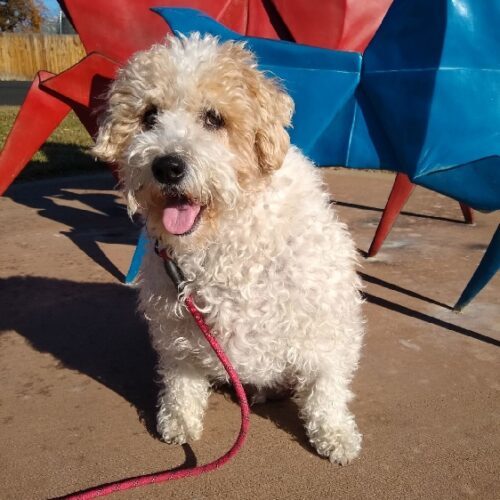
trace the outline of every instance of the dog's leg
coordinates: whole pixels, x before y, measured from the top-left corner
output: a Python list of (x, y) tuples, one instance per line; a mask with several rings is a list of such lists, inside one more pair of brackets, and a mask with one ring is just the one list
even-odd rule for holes
[(160, 371), (163, 387), (159, 395), (159, 410), (157, 416), (157, 429), (166, 443), (183, 444), (188, 441), (200, 439), (203, 428), (203, 418), (209, 394), (210, 385), (207, 378), (184, 360), (179, 364), (174, 361), (162, 361), (162, 367)]
[(353, 416), (347, 408), (347, 404), (352, 398), (352, 394), (349, 389), (347, 383), (348, 378), (341, 374), (329, 370), (319, 374), (314, 381), (303, 386), (298, 389), (295, 397), (300, 409), (300, 416), (304, 421), (307, 434), (311, 443), (320, 455), (328, 457), (331, 462), (345, 465), (358, 456), (361, 447), (362, 437), (358, 430)]

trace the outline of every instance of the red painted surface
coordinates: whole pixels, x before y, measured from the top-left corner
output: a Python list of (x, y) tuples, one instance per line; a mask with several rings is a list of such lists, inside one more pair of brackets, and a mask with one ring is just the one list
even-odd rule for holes
[(464, 219), (467, 224), (474, 224), (474, 213), (470, 206), (460, 202), (460, 206)]
[(91, 135), (95, 136), (97, 129), (98, 111), (103, 103), (99, 99), (114, 76), (116, 69), (135, 52), (162, 40), (169, 31), (163, 20), (149, 9), (158, 5), (196, 8), (202, 10), (230, 28), (243, 34), (271, 38), (282, 38), (311, 45), (350, 50), (363, 50), (377, 29), (392, 0), (331, 0), (319, 2), (308, 0), (162, 0), (107, 0), (102, 2), (83, 0), (59, 0), (61, 5), (76, 28), (88, 55), (74, 66), (56, 76), (43, 72), (35, 79), (0, 155), (0, 195), (4, 192), (69, 111), (73, 109)]
[(383, 214), (378, 226), (373, 240), (368, 253), (368, 257), (372, 257), (377, 254), (385, 239), (389, 233), (402, 208), (404, 206), (415, 187), (406, 174), (398, 173), (384, 210)]
[(393, 0), (326, 0), (322, 1), (304, 0), (273, 0), (273, 3), (293, 36), (294, 42), (334, 49), (363, 52), (377, 30)]
[(92, 53), (81, 60), (80, 62), (59, 74), (46, 79), (42, 82), (42, 87), (47, 90), (58, 96), (63, 100), (89, 108), (93, 108), (104, 103), (102, 96), (115, 76), (119, 66), (115, 61), (96, 53)]
[[(416, 185), (411, 182), (406, 174), (398, 173), (395, 180), (390, 194), (374, 237), (368, 252), (368, 257), (372, 257), (376, 255), (380, 249), (391, 230), (393, 225), (414, 189)], [(464, 216), (465, 222), (469, 224), (474, 224), (473, 210), (466, 204), (460, 203), (460, 207)]]
[(70, 111), (70, 106), (56, 97), (48, 93), (41, 88), (41, 81), (54, 75), (50, 72), (39, 72), (32, 84), (22, 107), (8, 136), (3, 149), (0, 153), (0, 196), (4, 192), (36, 152)]

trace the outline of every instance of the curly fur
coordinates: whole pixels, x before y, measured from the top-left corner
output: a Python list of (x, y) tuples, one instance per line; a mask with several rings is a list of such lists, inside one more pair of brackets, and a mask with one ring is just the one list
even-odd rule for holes
[[(194, 34), (187, 38), (172, 38), (137, 55), (121, 70), (109, 93), (109, 103), (94, 151), (101, 159), (117, 162), (130, 213), (141, 212), (150, 235), (171, 250), (186, 279), (184, 293), (192, 295), (244, 383), (251, 384), (263, 392), (269, 389), (292, 388), (310, 441), (320, 454), (344, 465), (360, 452), (361, 436), (346, 405), (352, 398), (349, 386), (359, 358), (363, 332), (358, 278), (355, 271), (356, 250), (344, 224), (338, 221), (316, 168), (294, 147), (290, 146), (287, 131), (294, 103), (277, 82), (257, 70), (254, 56), (239, 43), (218, 43), (216, 38)], [(159, 371), (163, 386), (159, 396), (158, 429), (166, 442), (182, 443), (200, 436), (211, 385), (228, 381), (224, 370), (184, 309), (163, 270), (161, 260), (150, 247), (142, 265), (140, 280), (140, 309), (148, 320), (152, 343), (159, 356)], [(189, 167), (181, 190), (205, 207), (198, 227), (189, 235), (175, 236), (167, 232), (161, 222), (165, 192), (152, 175), (151, 162), (160, 155), (174, 152), (183, 156)], [(225, 118), (222, 130), (207, 130), (199, 118), (207, 107), (214, 108)], [(153, 104), (160, 111), (153, 129), (144, 131), (141, 122), (144, 112)]]

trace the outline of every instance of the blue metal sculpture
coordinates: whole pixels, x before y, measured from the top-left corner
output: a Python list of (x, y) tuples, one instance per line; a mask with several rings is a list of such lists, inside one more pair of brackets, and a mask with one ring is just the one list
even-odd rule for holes
[(491, 0), (395, 0), (364, 54), (329, 50), (281, 41), (241, 36), (198, 11), (190, 9), (161, 8), (155, 9), (167, 22), (175, 34), (198, 32), (218, 36), (221, 41), (233, 40), (244, 41), (256, 55), (260, 68), (279, 77), (295, 102), (296, 109), (290, 134), (292, 141), (320, 166), (339, 165), (355, 168), (381, 168), (405, 173), (414, 182), (456, 199), (476, 209), (491, 211), (500, 208), (500, 57), (500, 36), (497, 29), (500, 22), (500, 2)]
[(198, 11), (190, 9), (161, 8), (156, 10), (168, 23), (174, 32), (187, 34), (196, 31), (217, 36), (222, 40), (242, 40), (257, 56), (259, 67), (279, 77), (295, 101), (296, 107), (290, 139), (319, 165), (342, 165), (355, 168), (382, 168), (406, 173), (412, 181), (483, 210), (500, 209), (500, 38), (496, 28), (500, 20), (500, 2), (464, 0), (396, 0), (364, 54), (329, 50), (280, 41), (242, 36), (230, 30)]
[(472, 277), (454, 307), (455, 311), (461, 311), (479, 292), (487, 284), (500, 268), (500, 225), (499, 225), (482, 259)]

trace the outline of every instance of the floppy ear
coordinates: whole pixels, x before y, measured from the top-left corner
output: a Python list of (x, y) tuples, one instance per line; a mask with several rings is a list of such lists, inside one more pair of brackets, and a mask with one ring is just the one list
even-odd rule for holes
[(91, 151), (97, 158), (103, 161), (112, 163), (118, 161), (122, 153), (127, 142), (137, 127), (137, 122), (134, 118), (136, 111), (134, 107), (133, 97), (130, 91), (127, 92), (127, 83), (121, 81), (121, 75), (124, 70), (120, 70), (117, 78), (113, 83), (108, 91), (106, 107), (99, 117), (99, 126), (98, 133), (95, 139), (95, 145)]
[(269, 173), (281, 167), (285, 156), (289, 148), (290, 142), (289, 136), (285, 128), (290, 125), (294, 108), (294, 104), (291, 98), (279, 85), (275, 80), (260, 75), (257, 93), (257, 99), (259, 103), (260, 110), (260, 122), (258, 126), (255, 138), (255, 147), (260, 168), (263, 173)]
[(95, 144), (91, 151), (93, 155), (102, 161), (111, 163), (116, 161), (116, 157), (120, 144), (115, 142), (115, 135), (113, 129), (114, 129), (111, 114), (107, 109), (100, 120), (98, 133), (95, 139)]

